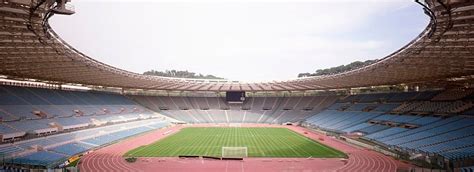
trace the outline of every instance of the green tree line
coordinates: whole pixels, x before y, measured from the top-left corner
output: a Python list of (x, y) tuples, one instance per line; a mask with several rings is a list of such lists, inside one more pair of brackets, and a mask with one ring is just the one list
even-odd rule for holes
[(372, 64), (378, 61), (377, 59), (373, 60), (361, 61), (356, 61), (346, 65), (340, 65), (340, 66), (323, 69), (319, 69), (317, 70), (313, 73), (300, 73), (299, 72), (298, 77), (302, 77), (317, 76), (328, 75), (340, 73), (348, 71), (362, 67)]
[(151, 71), (146, 71), (142, 74), (147, 75), (159, 76), (168, 77), (184, 78), (201, 79), (223, 79), (225, 78), (215, 76), (213, 75), (205, 75), (198, 73), (192, 72), (185, 70), (186, 71), (174, 70), (167, 70), (163, 71), (149, 70)]

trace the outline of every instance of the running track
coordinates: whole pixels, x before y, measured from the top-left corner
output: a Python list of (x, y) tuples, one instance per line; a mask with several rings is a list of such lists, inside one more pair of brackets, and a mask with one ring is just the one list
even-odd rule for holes
[[(375, 171), (383, 171), (394, 172), (398, 169), (409, 169), (411, 166), (379, 153), (353, 146), (339, 140), (316, 133), (310, 132), (304, 128), (298, 127), (286, 127), (300, 133), (307, 131), (310, 134), (303, 134), (308, 137), (347, 153), (349, 156), (348, 160), (335, 158), (331, 159), (317, 158), (247, 158), (243, 161), (224, 161), (214, 160), (192, 159), (166, 158), (140, 158), (134, 163), (127, 163), (122, 156), (127, 151), (143, 145), (149, 144), (168, 135), (163, 134), (168, 131), (176, 132), (180, 130), (183, 126), (175, 126), (173, 127), (154, 131), (135, 137), (120, 142), (95, 151), (83, 157), (80, 162), (79, 166), (80, 170), (85, 172), (110, 171), (191, 171), (213, 172), (216, 171), (236, 172), (255, 171), (305, 171), (309, 172), (316, 171), (360, 172)], [(272, 125), (252, 125), (250, 126), (275, 127), (283, 127)], [(317, 140), (324, 137), (324, 141)], [(199, 125), (202, 126), (210, 126), (208, 125)]]

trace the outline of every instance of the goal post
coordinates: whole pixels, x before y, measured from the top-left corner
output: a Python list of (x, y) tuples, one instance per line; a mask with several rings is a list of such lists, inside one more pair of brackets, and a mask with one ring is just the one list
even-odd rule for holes
[(232, 127), (241, 127), (241, 123), (229, 123), (229, 125), (227, 126)]
[(222, 147), (222, 158), (243, 158), (248, 157), (248, 151), (247, 147)]

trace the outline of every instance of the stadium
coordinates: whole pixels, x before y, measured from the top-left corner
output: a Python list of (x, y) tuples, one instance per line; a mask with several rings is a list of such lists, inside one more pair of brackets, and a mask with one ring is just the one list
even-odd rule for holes
[(341, 72), (281, 81), (253, 82), (213, 79), (178, 78), (138, 74), (106, 64), (79, 51), (62, 39), (47, 22), (56, 15), (73, 15), (75, 11), (68, 0), (0, 0), (0, 139), (1, 171), (239, 171), (440, 171), (474, 171), (474, 25), (474, 0), (414, 0), (429, 18), (429, 23), (423, 31), (410, 42), (396, 51), (370, 64)]

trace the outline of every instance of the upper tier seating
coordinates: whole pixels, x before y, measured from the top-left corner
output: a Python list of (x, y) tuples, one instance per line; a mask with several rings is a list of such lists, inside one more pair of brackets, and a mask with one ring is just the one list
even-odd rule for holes
[(443, 102), (435, 101), (437, 102), (427, 101), (422, 101), (418, 102), (413, 102), (405, 103), (398, 107), (393, 110), (394, 112), (409, 113), (407, 112), (420, 113), (425, 113), (444, 114), (448, 114), (459, 113), (471, 108), (474, 107), (474, 103), (471, 101), (447, 101)]
[(48, 89), (32, 88), (8, 86), (0, 86), (0, 133), (2, 141), (10, 140), (14, 138), (21, 137), (28, 133), (39, 135), (66, 131), (67, 130), (77, 129), (108, 122), (120, 122), (134, 120), (141, 118), (146, 118), (151, 116), (155, 113), (150, 111), (124, 96), (115, 94), (81, 91), (68, 91)]
[(436, 95), (441, 92), (437, 91), (424, 91), (422, 92), (414, 92), (392, 93), (381, 93), (361, 94), (353, 95), (346, 97), (343, 99), (339, 100), (339, 102), (354, 102), (365, 103), (386, 102), (401, 102), (418, 100), (419, 101), (426, 100), (430, 100)]
[(450, 101), (462, 99), (470, 95), (474, 92), (474, 89), (455, 89), (451, 90), (448, 90), (444, 91), (432, 98), (433, 101)]

